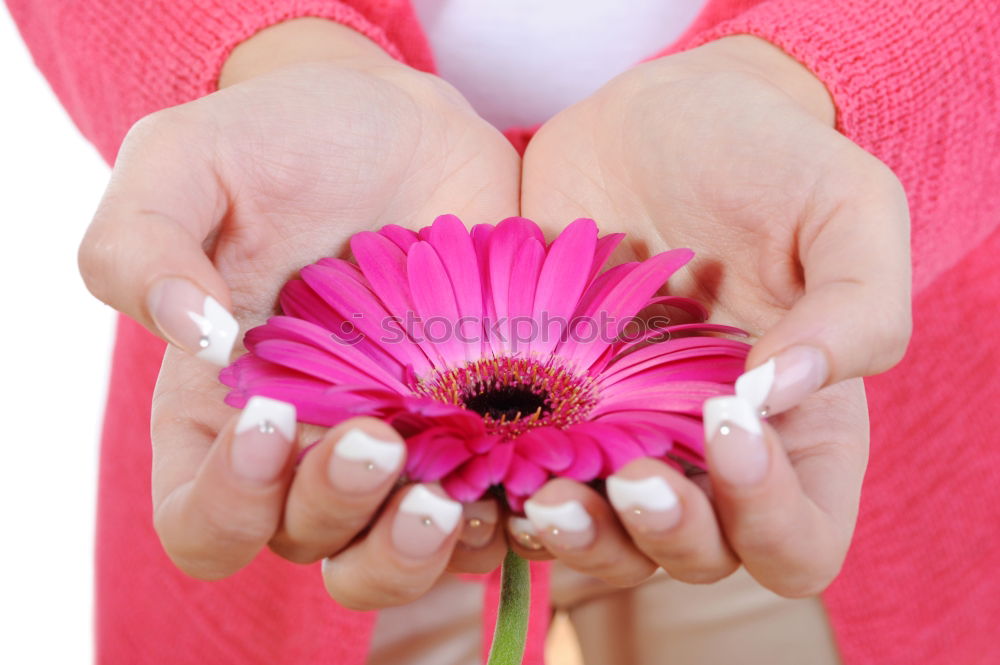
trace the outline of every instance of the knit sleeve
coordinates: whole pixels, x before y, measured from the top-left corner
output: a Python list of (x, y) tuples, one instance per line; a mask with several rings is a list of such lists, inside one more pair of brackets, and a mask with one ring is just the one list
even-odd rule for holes
[(671, 50), (682, 50), (728, 35), (751, 34), (772, 42), (809, 68), (828, 88), (837, 107), (837, 129), (890, 166), (906, 188), (911, 208), (913, 229), (914, 287), (918, 291), (998, 228), (1000, 221), (1000, 1), (984, 0), (766, 0), (737, 15), (693, 35)]
[(337, 21), (369, 37), (394, 57), (424, 70), (432, 66), (406, 0), (157, 0), (8, 0), (9, 8), (37, 64), (78, 127), (108, 161), (112, 161), (125, 134), (133, 123), (151, 112), (198, 98), (214, 91), (223, 62), (234, 47), (263, 28), (296, 17), (318, 17)]

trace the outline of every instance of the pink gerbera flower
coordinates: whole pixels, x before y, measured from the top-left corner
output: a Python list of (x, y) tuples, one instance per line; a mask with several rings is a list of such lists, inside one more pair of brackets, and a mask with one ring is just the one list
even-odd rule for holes
[[(656, 295), (673, 273), (693, 258), (691, 250), (679, 249), (601, 271), (622, 235), (599, 236), (593, 220), (577, 219), (549, 244), (532, 221), (517, 217), (467, 230), (458, 218), (446, 214), (418, 233), (392, 225), (351, 238), (352, 261), (328, 257), (302, 269), (299, 277), (287, 283), (280, 294), (281, 315), (246, 333), (247, 353), (222, 372), (222, 381), (232, 388), (226, 402), (239, 408), (254, 394), (294, 403), (301, 421), (329, 427), (351, 417), (369, 414), (391, 423), (408, 441), (407, 476), (416, 481), (438, 481), (456, 500), (475, 501), (491, 488), (504, 488), (509, 505), (515, 510), (553, 474), (586, 482), (605, 477), (636, 457), (648, 456), (703, 467), (702, 402), (711, 396), (730, 394), (750, 348), (744, 342), (694, 333), (715, 332), (742, 334), (737, 328), (703, 323), (707, 312), (693, 299)], [(677, 308), (696, 318), (696, 323), (651, 325), (648, 315), (656, 306)]]

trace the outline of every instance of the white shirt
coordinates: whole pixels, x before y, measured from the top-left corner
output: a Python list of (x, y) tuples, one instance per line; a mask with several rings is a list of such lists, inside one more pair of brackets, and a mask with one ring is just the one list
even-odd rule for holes
[(499, 128), (526, 127), (541, 123), (562, 109), (590, 95), (606, 81), (675, 41), (697, 17), (707, 0), (411, 0), (433, 50), (439, 74), (458, 88), (482, 116)]

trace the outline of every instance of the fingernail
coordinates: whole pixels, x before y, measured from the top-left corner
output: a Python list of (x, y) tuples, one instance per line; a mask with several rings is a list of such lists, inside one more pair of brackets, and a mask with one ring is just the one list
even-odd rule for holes
[(295, 435), (296, 409), (292, 404), (260, 396), (253, 396), (247, 403), (236, 425), (231, 452), (232, 469), (241, 477), (254, 483), (267, 484), (277, 479), (286, 464)]
[(392, 542), (397, 551), (410, 558), (424, 558), (436, 552), (454, 531), (462, 516), (462, 508), (461, 504), (436, 493), (425, 485), (419, 484), (412, 487), (401, 502), (392, 527)]
[(349, 493), (364, 493), (373, 491), (381, 486), (400, 467), (405, 451), (403, 444), (396, 441), (386, 441), (378, 439), (359, 428), (354, 428), (345, 433), (335, 445), (328, 465), (328, 476), (332, 485), (339, 490)]
[(632, 526), (643, 532), (653, 532), (666, 531), (677, 524), (681, 515), (680, 503), (677, 496), (665, 479), (659, 476), (652, 476), (642, 479), (631, 479), (612, 475), (606, 479), (606, 488), (609, 500), (620, 516)]
[(492, 500), (484, 500), (466, 504), (463, 509), (464, 522), (459, 541), (471, 548), (476, 549), (484, 547), (492, 542), (496, 526), (499, 519), (499, 512), (496, 502)]
[(728, 483), (739, 486), (751, 486), (763, 480), (768, 468), (769, 458), (763, 437), (762, 427), (753, 405), (747, 400), (737, 396), (727, 396), (708, 399), (704, 405), (704, 422), (707, 454), (710, 468)]
[(829, 371), (825, 353), (816, 347), (802, 345), (788, 348), (758, 367), (745, 373), (736, 381), (735, 390), (736, 394), (750, 402), (760, 415), (773, 415), (785, 411), (799, 404), (807, 397), (821, 388), (827, 380)]
[(205, 360), (221, 366), (227, 365), (239, 331), (239, 325), (233, 317), (219, 302), (186, 279), (178, 278), (166, 278), (154, 285), (148, 296), (148, 308), (154, 322), (164, 336), (177, 346)]
[(580, 549), (590, 544), (594, 538), (593, 520), (579, 501), (573, 500), (554, 505), (541, 504), (534, 500), (528, 500), (524, 506), (527, 517), (539, 532), (543, 534), (546, 542), (563, 549)]
[(528, 519), (520, 517), (511, 517), (508, 521), (508, 527), (516, 542), (522, 547), (529, 550), (540, 550), (544, 547), (538, 536), (537, 530), (532, 523)]

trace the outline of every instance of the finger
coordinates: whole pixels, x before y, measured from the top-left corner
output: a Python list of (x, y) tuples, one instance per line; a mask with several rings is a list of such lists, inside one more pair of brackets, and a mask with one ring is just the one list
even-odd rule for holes
[(547, 550), (539, 536), (539, 532), (528, 518), (520, 516), (513, 515), (508, 517), (506, 524), (508, 545), (516, 553), (526, 559), (534, 561), (544, 561), (554, 559), (552, 553)]
[(500, 509), (496, 498), (488, 498), (463, 505), (463, 519), (458, 542), (453, 552), (447, 570), (451, 572), (472, 573), (488, 573), (496, 569), (501, 563), (508, 549), (505, 534), (499, 526), (500, 520)]
[[(799, 597), (818, 594), (833, 580), (842, 565), (853, 531), (864, 468), (864, 456), (853, 453), (859, 447), (839, 442), (835, 437), (844, 435), (834, 420), (823, 422), (823, 413), (813, 409), (802, 416), (798, 431), (793, 427), (790, 436), (819, 438), (810, 446), (797, 450), (798, 468), (794, 468), (775, 430), (759, 420), (752, 404), (737, 396), (712, 398), (705, 403), (706, 454), (718, 514), (728, 541), (747, 569), (761, 584), (784, 596)], [(823, 404), (828, 414), (831, 404)]]
[(632, 461), (607, 479), (606, 486), (609, 500), (637, 548), (674, 578), (687, 583), (712, 583), (730, 575), (738, 568), (739, 562), (726, 542), (712, 506), (704, 491), (666, 464), (654, 459), (645, 458)]
[(154, 524), (166, 552), (178, 567), (190, 575), (205, 579), (221, 578), (233, 573), (251, 561), (273, 535), (280, 521), (285, 496), (292, 472), (296, 419), (295, 406), (272, 399), (253, 396), (240, 415), (226, 424), (206, 457), (186, 453), (184, 445), (166, 446), (178, 452), (174, 456), (154, 458), (154, 487), (158, 488), (154, 501)]
[(351, 609), (368, 610), (404, 604), (424, 595), (444, 571), (457, 539), (462, 516), (462, 505), (448, 498), (438, 485), (416, 484), (397, 492), (390, 501), (386, 509), (366, 536), (338, 554), (324, 560), (322, 570), (326, 590), (337, 602)]
[(577, 482), (561, 478), (548, 481), (525, 505), (525, 512), (546, 548), (568, 566), (578, 571), (619, 586), (632, 586), (648, 578), (658, 567), (636, 548), (607, 503), (597, 492)]
[[(909, 218), (905, 194), (891, 171), (867, 153), (856, 171), (863, 180), (840, 186), (850, 190), (850, 198), (829, 211), (816, 209), (811, 216), (819, 222), (806, 221), (799, 234), (799, 253), (806, 290), (790, 311), (757, 342), (747, 361), (748, 372), (737, 382), (737, 392), (771, 415), (791, 408), (821, 387), (853, 377), (871, 376), (893, 367), (903, 356), (911, 334)], [(834, 193), (827, 198), (843, 200), (843, 193)]]
[(206, 253), (204, 244), (225, 214), (228, 204), (204, 147), (195, 124), (179, 119), (177, 110), (168, 110), (146, 117), (130, 131), (117, 158), (111, 180), (93, 220), (81, 244), (78, 258), (80, 270), (88, 289), (105, 303), (137, 320), (149, 330), (186, 351), (215, 364), (227, 365), (239, 328), (228, 309), (230, 302), (229, 290)]
[(374, 418), (358, 418), (346, 422), (328, 431), (318, 444), (310, 449), (300, 462), (287, 497), (283, 525), (269, 545), (278, 554), (296, 563), (311, 563), (338, 551), (367, 526), (388, 495), (402, 470), (405, 457), (405, 447), (401, 438), (390, 426)]

